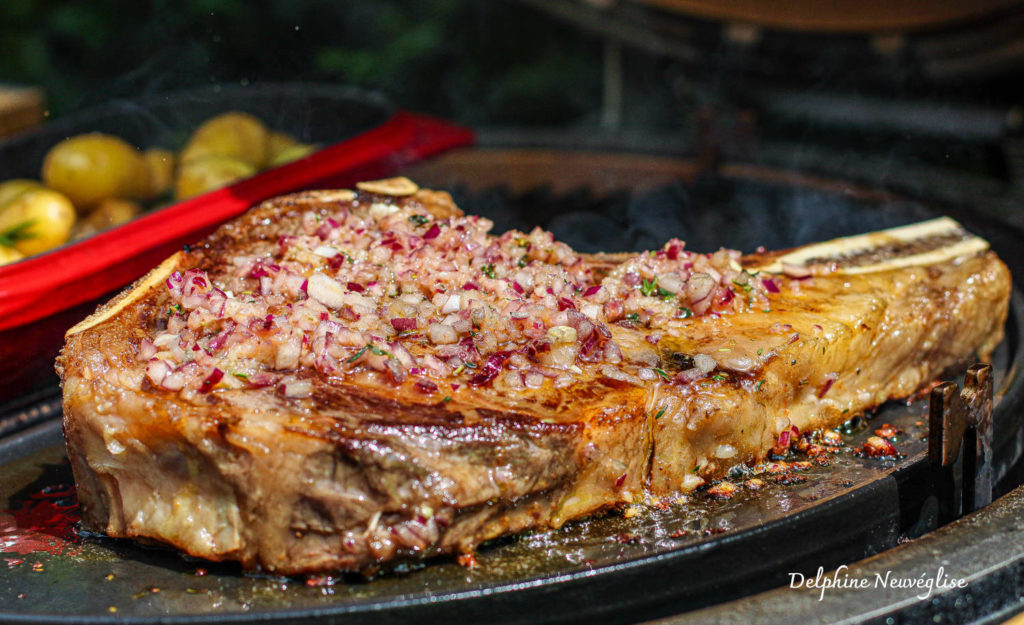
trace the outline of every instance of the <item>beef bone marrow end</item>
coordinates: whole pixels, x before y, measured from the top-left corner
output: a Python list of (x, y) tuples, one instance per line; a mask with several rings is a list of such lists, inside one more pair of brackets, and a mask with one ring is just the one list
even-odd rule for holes
[(466, 551), (489, 539), (530, 528), (546, 528), (624, 504), (686, 492), (723, 476), (733, 466), (763, 459), (783, 431), (832, 427), (889, 399), (909, 396), (967, 357), (987, 358), (1002, 337), (1010, 291), (1010, 272), (985, 243), (948, 218), (784, 251), (745, 255), (724, 249), (708, 254), (691, 252), (676, 238), (650, 253), (581, 255), (540, 229), (492, 235), (490, 220), (462, 213), (445, 193), (421, 189), (407, 179), (357, 184), (357, 191), (309, 191), (263, 202), (193, 247), (177, 253), (70, 331), (56, 366), (63, 382), (64, 431), (87, 530), (165, 543), (196, 556), (280, 574), (369, 569), (390, 561)]

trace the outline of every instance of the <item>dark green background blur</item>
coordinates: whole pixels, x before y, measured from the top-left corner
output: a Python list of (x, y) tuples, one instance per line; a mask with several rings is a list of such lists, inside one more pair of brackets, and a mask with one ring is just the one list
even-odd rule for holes
[(386, 93), (401, 106), (474, 124), (561, 124), (595, 118), (601, 105), (601, 48), (599, 42), (520, 5), (499, 0), (485, 2), (364, 0), (294, 2), (290, 0), (200, 0), (189, 2), (162, 0), (1, 0), (0, 5), (0, 82), (38, 85), (47, 92), (50, 115), (58, 115), (109, 99), (220, 82), (251, 82), (277, 80), (327, 81), (372, 88)]

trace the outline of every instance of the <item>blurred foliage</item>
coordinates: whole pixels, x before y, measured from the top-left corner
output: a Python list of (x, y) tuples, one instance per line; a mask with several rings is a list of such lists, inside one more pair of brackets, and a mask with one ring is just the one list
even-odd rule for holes
[(473, 124), (563, 124), (596, 116), (600, 105), (601, 53), (599, 43), (526, 7), (503, 0), (455, 1), (335, 0), (252, 0), (194, 0), (186, 3), (167, 0), (1, 0), (0, 7), (0, 81), (39, 85), (46, 90), (53, 115), (116, 98), (213, 83), (300, 80), (349, 84), (382, 91), (403, 107), (436, 114)]

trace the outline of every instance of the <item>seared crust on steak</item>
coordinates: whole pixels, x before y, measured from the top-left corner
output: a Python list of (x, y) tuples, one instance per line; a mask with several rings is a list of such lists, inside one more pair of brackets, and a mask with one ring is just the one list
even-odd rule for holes
[[(401, 197), (362, 192), (312, 192), (270, 200), (227, 225), (191, 251), (177, 254), (70, 331), (57, 367), (63, 381), (65, 433), (86, 528), (113, 536), (158, 540), (197, 556), (283, 574), (371, 568), (385, 561), (464, 551), (494, 537), (528, 528), (547, 527), (641, 498), (684, 492), (723, 475), (731, 466), (763, 458), (782, 430), (828, 427), (892, 398), (908, 396), (966, 357), (987, 357), (1001, 339), (1010, 293), (1010, 273), (992, 252), (982, 251), (929, 264), (871, 271), (815, 270), (811, 281), (776, 277), (767, 290), (747, 276), (777, 260), (778, 255), (721, 258), (740, 265), (735, 296), (717, 297), (732, 286), (720, 279), (712, 305), (696, 313), (684, 304), (705, 306), (710, 295), (688, 302), (684, 280), (673, 292), (659, 292), (652, 278), (632, 284), (652, 261), (667, 286), (679, 249), (657, 259), (634, 255), (581, 256), (558, 248), (546, 256), (519, 259), (536, 273), (512, 279), (498, 255), (471, 279), (476, 289), (457, 291), (493, 307), (510, 299), (504, 285), (563, 269), (579, 288), (551, 300), (537, 287), (536, 302), (559, 302), (531, 335), (508, 335), (487, 347), (488, 317), (463, 334), (476, 344), (477, 362), (422, 335), (426, 322), (458, 324), (458, 313), (441, 313), (451, 302), (419, 309), (419, 336), (395, 329), (380, 337), (391, 313), (348, 315), (341, 300), (317, 321), (374, 337), (360, 351), (355, 343), (330, 356), (330, 338), (274, 321), (243, 334), (244, 310), (228, 324), (204, 316), (211, 297), (241, 298), (229, 289), (259, 282), (250, 264), (238, 271), (238, 256), (281, 258), (280, 237), (301, 231), (308, 215), (359, 215), (369, 229), (412, 211), (453, 227), (463, 219), (447, 195), (402, 187)], [(582, 337), (584, 316), (594, 332), (608, 331), (598, 358), (584, 359), (591, 347), (577, 345), (571, 361), (552, 359), (545, 350), (560, 350), (569, 318)], [(187, 276), (192, 269), (214, 282), (203, 300), (181, 291), (173, 276)], [(588, 308), (586, 292), (601, 284), (626, 305)], [(281, 367), (287, 331), (303, 346), (298, 367)], [(342, 279), (331, 271), (386, 270), (358, 257), (340, 268), (315, 270)], [(164, 336), (176, 326), (189, 349), (183, 362)], [(432, 226), (410, 216), (420, 246)], [(313, 306), (304, 286), (286, 304)], [(418, 365), (448, 351), (452, 354), (434, 370)], [(264, 281), (252, 298), (279, 288)], [(530, 384), (534, 370), (543, 371), (542, 384)], [(376, 296), (383, 308), (399, 295)], [(480, 378), (493, 364), (503, 373)], [(271, 376), (267, 386), (252, 382), (258, 376)], [(397, 251), (387, 267), (401, 266)], [(370, 345), (386, 354), (374, 360)], [(505, 353), (521, 347), (521, 359)], [(577, 308), (594, 314), (566, 315)]]

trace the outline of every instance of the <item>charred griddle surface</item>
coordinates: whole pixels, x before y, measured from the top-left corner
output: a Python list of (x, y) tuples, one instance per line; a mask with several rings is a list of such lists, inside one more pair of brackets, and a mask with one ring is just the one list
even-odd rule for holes
[[(557, 531), (528, 534), (488, 544), (477, 553), (477, 566), (468, 568), (445, 558), (420, 568), (394, 571), (371, 580), (351, 577), (302, 580), (242, 575), (234, 566), (214, 565), (121, 541), (92, 537), (66, 542), (52, 534), (28, 536), (50, 544), (47, 552), (16, 553), (10, 548), (26, 535), (26, 524), (15, 515), (0, 512), (0, 621), (14, 615), (70, 622), (80, 617), (187, 619), (189, 614), (241, 613), (241, 618), (315, 619), (329, 613), (351, 622), (379, 622), (383, 608), (394, 622), (435, 622), (474, 618), (533, 623), (564, 620), (566, 614), (607, 616), (624, 623), (719, 602), (785, 583), (787, 570), (808, 572), (861, 558), (933, 529), (936, 519), (921, 469), (926, 466), (927, 405), (920, 401), (911, 406), (888, 404), (872, 419), (855, 422), (828, 468), (815, 465), (759, 475), (733, 475), (737, 494), (727, 499), (700, 492), (685, 502), (645, 508), (634, 516), (612, 515), (570, 524)], [(792, 195), (780, 189), (711, 182), (665, 187), (637, 199), (625, 194), (595, 197), (580, 190), (578, 217), (586, 223), (598, 212), (615, 224), (640, 217), (648, 221), (612, 231), (623, 248), (646, 247), (667, 228), (685, 227), (681, 233), (699, 249), (702, 232), (711, 240), (748, 250), (756, 243), (773, 247), (912, 222), (933, 215), (917, 204), (897, 204), (880, 210), (814, 193)], [(24, 505), (33, 493), (56, 492), (68, 484), (58, 426), (50, 422), (0, 444), (0, 511)], [(995, 353), (995, 388), (1005, 405), (1016, 384), (1018, 298), (1014, 299), (1006, 342)], [(491, 190), (495, 216), (516, 219), (516, 202), (549, 207), (542, 222), (557, 231), (559, 196), (540, 189), (529, 203), (506, 191)], [(900, 459), (867, 459), (854, 453), (884, 422), (904, 431), (895, 440)], [(483, 194), (462, 190), (467, 210), (487, 214)], [(738, 218), (749, 226), (741, 230), (723, 227)], [(764, 482), (756, 492), (751, 485), (754, 478)], [(709, 214), (712, 203), (722, 209)]]

